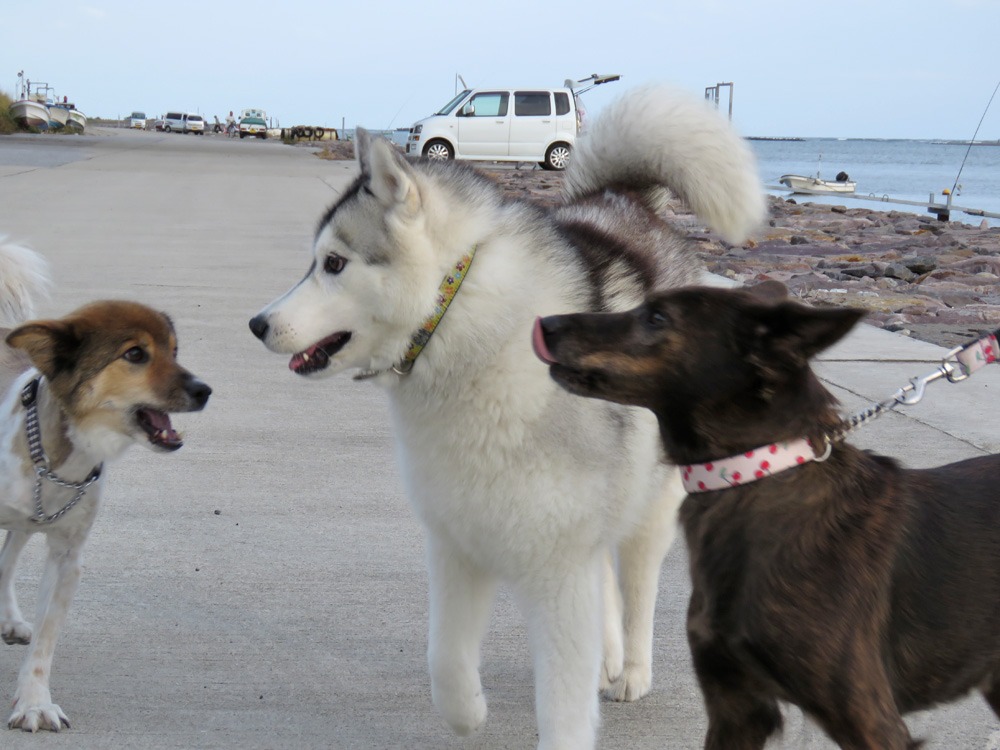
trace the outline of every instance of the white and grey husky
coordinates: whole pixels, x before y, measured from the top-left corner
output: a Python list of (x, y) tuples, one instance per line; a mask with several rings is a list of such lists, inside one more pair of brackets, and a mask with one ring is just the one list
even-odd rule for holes
[(429, 661), (433, 701), (456, 733), (467, 734), (481, 725), (488, 714), (479, 676), (479, 655), (498, 581), (509, 587), (527, 623), (535, 670), (539, 748), (593, 748), (599, 719), (598, 688), (614, 700), (636, 700), (650, 690), (653, 615), (660, 567), (674, 533), (677, 508), (684, 494), (674, 469), (662, 464), (656, 422), (650, 412), (571, 396), (556, 385), (530, 349), (534, 317), (573, 311), (627, 309), (653, 290), (699, 282), (702, 273), (690, 245), (658, 216), (667, 187), (686, 202), (711, 228), (738, 243), (763, 219), (765, 203), (751, 151), (720, 116), (699, 100), (666, 86), (633, 90), (607, 109), (579, 144), (566, 175), (565, 205), (547, 212), (529, 203), (507, 199), (490, 179), (462, 164), (407, 161), (387, 142), (357, 131), (360, 177), (321, 220), (315, 237), (312, 264), (303, 280), (252, 318), (250, 328), (270, 350), (291, 355), (290, 369), (309, 376), (355, 370), (386, 387), (407, 491), (427, 533), (430, 592)]

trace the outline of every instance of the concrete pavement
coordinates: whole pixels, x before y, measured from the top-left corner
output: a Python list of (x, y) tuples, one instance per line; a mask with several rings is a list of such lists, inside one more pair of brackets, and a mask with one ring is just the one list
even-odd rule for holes
[[(482, 675), (491, 711), (486, 726), (470, 739), (454, 738), (431, 707), (425, 657), (426, 591), (421, 531), (399, 488), (383, 396), (375, 386), (341, 377), (314, 384), (291, 376), (282, 357), (267, 353), (247, 330), (247, 320), (260, 306), (301, 278), (315, 221), (354, 174), (354, 164), (320, 161), (305, 150), (268, 142), (124, 131), (82, 137), (0, 136), (0, 230), (44, 252), (52, 263), (57, 289), (41, 313), (57, 315), (96, 297), (123, 297), (144, 301), (171, 313), (179, 330), (181, 361), (215, 388), (206, 411), (176, 418), (188, 441), (178, 454), (160, 455), (136, 448), (110, 469), (106, 501), (87, 549), (84, 577), (56, 654), (51, 687), (74, 727), (58, 735), (33, 736), (0, 730), (0, 748), (460, 748), (468, 750), (533, 747), (536, 741), (531, 668), (522, 621), (506, 596), (501, 596), (483, 651)], [(636, 704), (604, 704), (601, 749), (700, 748), (706, 721), (690, 666), (683, 625), (688, 587), (684, 549), (677, 543), (665, 564), (657, 616), (653, 694)], [(986, 368), (964, 384), (935, 383), (922, 404), (884, 417), (856, 434), (855, 443), (899, 456), (911, 466), (926, 466), (1000, 449), (1000, 425), (992, 418), (991, 399), (1000, 389), (1000, 368)], [(913, 376), (930, 372), (943, 349), (863, 327), (827, 355), (818, 368), (850, 413), (888, 396)], [(935, 750), (1000, 748), (1000, 723), (976, 697), (908, 720)], [(18, 585), (23, 610), (32, 612), (44, 545), (36, 540), (27, 550)], [(790, 749), (832, 747), (791, 710), (785, 737), (771, 746)], [(0, 647), (0, 706), (10, 705), (23, 647)]]

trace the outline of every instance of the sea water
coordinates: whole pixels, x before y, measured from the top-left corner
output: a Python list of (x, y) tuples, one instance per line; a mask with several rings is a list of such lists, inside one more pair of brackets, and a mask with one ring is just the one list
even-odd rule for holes
[[(929, 215), (925, 208), (880, 202), (883, 197), (927, 203), (932, 193), (936, 202), (945, 203), (944, 189), (952, 190), (957, 179), (958, 185), (952, 197), (953, 205), (1000, 214), (1000, 143), (976, 144), (969, 148), (968, 144), (925, 140), (835, 139), (810, 138), (801, 140), (750, 140), (751, 145), (757, 156), (761, 177), (765, 185), (778, 187), (767, 192), (777, 195), (790, 195), (777, 183), (782, 174), (796, 174), (833, 180), (841, 170), (857, 183), (855, 198), (840, 196), (795, 196), (795, 200), (835, 203), (852, 207), (908, 211)], [(983, 217), (967, 215), (953, 209), (950, 219), (979, 225)], [(1000, 219), (987, 219), (991, 226), (1000, 226)]]

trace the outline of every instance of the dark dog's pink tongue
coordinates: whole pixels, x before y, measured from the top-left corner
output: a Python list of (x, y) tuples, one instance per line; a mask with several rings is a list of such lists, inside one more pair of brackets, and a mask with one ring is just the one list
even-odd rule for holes
[(540, 317), (536, 317), (532, 335), (532, 344), (534, 352), (539, 359), (545, 363), (550, 365), (557, 364), (557, 361), (551, 353), (546, 345)]

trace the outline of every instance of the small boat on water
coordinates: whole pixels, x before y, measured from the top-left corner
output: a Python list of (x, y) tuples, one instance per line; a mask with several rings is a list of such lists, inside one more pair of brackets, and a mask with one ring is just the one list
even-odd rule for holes
[(813, 177), (790, 174), (783, 175), (778, 182), (789, 188), (792, 192), (803, 193), (848, 194), (854, 194), (856, 187), (856, 182), (850, 180), (846, 172), (840, 172), (834, 180), (822, 180), (819, 176)]

